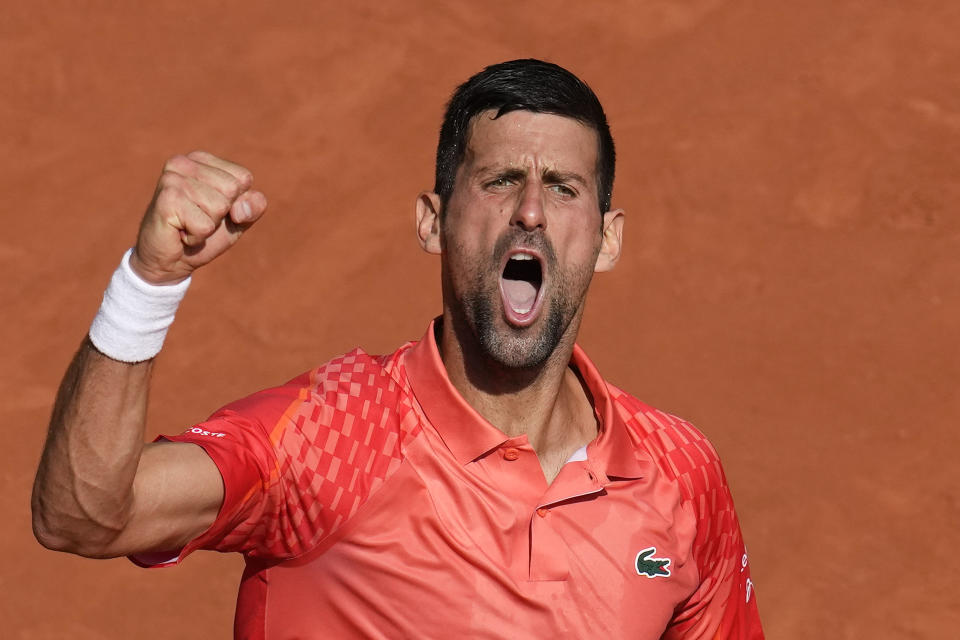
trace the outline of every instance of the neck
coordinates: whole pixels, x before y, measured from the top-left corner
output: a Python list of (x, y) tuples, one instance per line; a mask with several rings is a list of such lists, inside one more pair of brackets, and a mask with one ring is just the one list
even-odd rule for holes
[(494, 360), (481, 349), (472, 330), (446, 309), (436, 337), (449, 380), (462, 396), (479, 414), (509, 437), (525, 435), (540, 459), (547, 480), (551, 481), (559, 469), (572, 453), (595, 437), (597, 428), (592, 406), (578, 374), (569, 366), (580, 320), (579, 315), (572, 321), (557, 346), (545, 362), (538, 367), (519, 369), (507, 367)]

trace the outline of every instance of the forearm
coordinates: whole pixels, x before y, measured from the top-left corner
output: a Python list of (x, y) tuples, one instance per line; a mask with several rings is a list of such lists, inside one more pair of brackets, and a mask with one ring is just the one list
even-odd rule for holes
[(133, 499), (133, 484), (142, 450), (148, 390), (152, 361), (129, 364), (110, 359), (96, 350), (87, 337), (82, 344), (63, 379), (54, 406), (47, 439), (35, 481), (32, 502), (34, 532), (40, 542), (46, 547), (93, 556), (122, 532), (130, 517)]
[(45, 547), (99, 557), (173, 548), (194, 537), (212, 523), (224, 495), (219, 470), (201, 448), (193, 444), (143, 445), (145, 417), (152, 360), (159, 352), (193, 272), (228, 250), (266, 210), (264, 194), (250, 189), (253, 175), (245, 168), (202, 151), (172, 158), (166, 163), (153, 198), (143, 218), (135, 248), (125, 255), (109, 284), (91, 330), (68, 369), (58, 393), (32, 496), (33, 524), (36, 537)]

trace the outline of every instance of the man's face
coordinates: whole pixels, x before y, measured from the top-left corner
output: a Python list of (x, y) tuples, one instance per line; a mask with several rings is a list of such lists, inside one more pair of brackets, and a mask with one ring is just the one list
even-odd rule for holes
[[(616, 253), (619, 254), (620, 211), (601, 215), (598, 205), (596, 175), (598, 144), (595, 131), (568, 117), (517, 110), (494, 119), (492, 110), (474, 118), (465, 155), (457, 173), (454, 188), (439, 226), (439, 241), (443, 257), (444, 303), (469, 326), (484, 352), (496, 361), (510, 368), (532, 368), (544, 363), (565, 335), (575, 337), (593, 270), (613, 266), (607, 255), (610, 222), (616, 219)], [(603, 246), (605, 258), (598, 263), (598, 256)]]

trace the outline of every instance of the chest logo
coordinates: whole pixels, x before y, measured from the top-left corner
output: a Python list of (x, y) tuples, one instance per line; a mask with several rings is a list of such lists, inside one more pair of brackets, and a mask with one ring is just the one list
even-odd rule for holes
[(652, 557), (656, 552), (656, 547), (649, 547), (638, 552), (635, 562), (636, 570), (639, 575), (644, 575), (650, 578), (661, 577), (669, 577), (671, 574), (668, 567), (672, 561), (668, 558), (662, 558)]

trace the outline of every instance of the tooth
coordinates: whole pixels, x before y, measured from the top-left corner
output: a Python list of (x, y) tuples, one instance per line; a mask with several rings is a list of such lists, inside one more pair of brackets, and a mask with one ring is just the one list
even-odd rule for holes
[(518, 254), (514, 254), (511, 258), (511, 259), (520, 260), (533, 260), (535, 259), (532, 255), (528, 254), (520, 253)]

